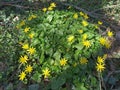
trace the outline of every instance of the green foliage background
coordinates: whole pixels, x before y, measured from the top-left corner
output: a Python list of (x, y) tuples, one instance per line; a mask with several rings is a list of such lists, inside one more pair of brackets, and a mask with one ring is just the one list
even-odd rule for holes
[[(51, 82), (47, 89), (50, 88), (53, 90), (56, 90), (61, 88), (61, 86), (68, 82), (72, 85), (72, 82), (75, 86), (75, 88), (90, 88), (95, 87), (96, 89), (98, 84), (94, 85), (95, 81), (97, 83), (96, 79), (93, 77), (92, 70), (95, 70), (95, 62), (97, 61), (92, 60), (90, 57), (94, 55), (94, 57), (97, 56), (99, 50), (101, 50), (101, 46), (99, 42), (99, 38), (102, 36), (98, 34), (98, 30), (95, 28), (96, 24), (93, 24), (89, 23), (86, 27), (81, 24), (83, 20), (87, 21), (83, 17), (78, 14), (79, 18), (75, 19), (74, 19), (73, 15), (74, 17), (75, 12), (67, 11), (58, 11), (56, 10), (52, 11), (42, 12), (40, 11), (38, 12), (30, 15), (29, 17), (25, 19), (24, 18), (25, 24), (19, 30), (20, 35), (19, 38), (19, 42), (25, 43), (29, 43), (30, 47), (32, 47), (36, 48), (36, 52), (33, 56), (29, 55), (26, 51), (21, 52), (21, 55), (27, 54), (30, 58), (28, 58), (32, 61), (30, 62), (33, 66), (34, 70), (32, 75), (31, 73), (29, 77), (30, 79), (28, 80), (34, 80), (38, 82), (43, 82), (42, 74), (42, 70), (46, 68), (46, 67), (50, 69), (50, 73), (51, 75), (49, 80)], [(90, 47), (86, 47), (82, 44), (86, 39), (84, 41), (83, 36), (85, 34), (87, 34), (87, 40), (89, 40), (91, 45)], [(88, 59), (88, 64), (84, 65), (80, 64), (80, 57), (84, 57)], [(62, 58), (66, 58), (68, 60), (67, 65), (63, 66), (60, 66), (60, 61)], [(72, 35), (75, 37), (73, 42), (68, 42), (68, 38)], [(33, 15), (37, 15), (37, 18), (33, 19), (29, 21), (30, 20), (27, 19)], [(29, 30), (26, 34), (23, 30), (27, 27), (30, 27), (30, 32)], [(29, 33), (33, 33), (35, 34), (33, 38), (31, 40), (29, 37)], [(83, 33), (79, 33), (78, 30), (83, 30)], [(21, 71), (24, 70), (23, 66), (25, 65), (21, 66)], [(73, 67), (76, 62), (77, 66)], [(89, 81), (90, 78), (90, 83), (85, 81)], [(91, 86), (87, 85), (91, 83)], [(80, 86), (78, 86), (79, 84), (80, 82)]]

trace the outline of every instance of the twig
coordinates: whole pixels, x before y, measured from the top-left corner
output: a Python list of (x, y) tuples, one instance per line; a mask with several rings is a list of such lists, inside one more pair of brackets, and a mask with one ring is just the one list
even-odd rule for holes
[[(102, 14), (97, 14), (94, 12), (90, 12), (84, 9), (74, 5), (66, 3), (60, 3), (63, 5), (67, 6), (71, 6), (78, 10), (82, 11), (90, 16), (90, 17), (98, 19), (101, 19), (103, 23), (104, 22), (107, 26), (108, 25), (112, 28), (116, 30), (119, 30), (120, 28), (120, 27), (112, 24), (112, 25), (108, 22), (104, 21), (109, 18), (106, 16), (100, 15)], [(113, 6), (109, 6), (109, 8), (112, 8)], [(120, 4), (119, 3), (119, 5), (120, 5)], [(114, 7), (115, 7), (116, 6), (114, 6)]]
[(79, 5), (83, 2), (85, 1), (83, 0), (80, 1), (76, 4)]
[(4, 3), (3, 5), (8, 6), (14, 6), (15, 7), (27, 9), (31, 7), (26, 6), (16, 5), (8, 3)]
[(113, 5), (101, 8), (93, 10), (91, 13), (94, 13), (101, 10), (106, 9), (117, 7), (120, 7), (120, 4), (116, 4), (118, 5)]
[[(62, 5), (67, 6), (71, 6), (78, 10), (82, 11), (87, 14), (91, 17), (93, 18), (100, 19), (105, 23), (108, 25), (110, 25), (111, 28), (116, 29), (117, 27), (117, 30), (120, 29), (120, 27), (114, 26), (104, 20), (108, 18), (107, 17), (97, 13), (97, 14), (94, 12), (90, 12), (84, 9), (74, 5), (66, 3), (63, 3), (61, 2)], [(31, 6), (26, 6), (16, 5), (8, 3), (4, 3), (3, 5), (11, 6), (25, 9), (30, 9), (30, 8), (34, 10), (36, 10), (38, 9), (34, 7), (34, 8), (29, 7)]]
[(15, 1), (6, 1), (8, 2), (1, 1), (1, 3), (0, 1), (1, 5), (6, 3), (13, 4), (22, 2), (22, 0), (17, 0)]
[(65, 3), (60, 3), (63, 5), (67, 6), (71, 6), (78, 10), (82, 11), (90, 16), (94, 18), (98, 18), (97, 14), (89, 12), (86, 10), (77, 6), (71, 4)]
[(3, 1), (0, 1), (0, 7), (5, 6), (3, 5), (14, 4), (21, 3), (22, 1), (23, 0), (19, 0), (15, 1), (11, 1), (7, 2)]
[(104, 16), (100, 15), (102, 14), (97, 14), (93, 12), (90, 12), (84, 9), (74, 5), (66, 3), (60, 3), (63, 5), (67, 6), (71, 6), (78, 10), (82, 11), (88, 15), (93, 18), (97, 18), (98, 19), (103, 18), (104, 19), (108, 17)]

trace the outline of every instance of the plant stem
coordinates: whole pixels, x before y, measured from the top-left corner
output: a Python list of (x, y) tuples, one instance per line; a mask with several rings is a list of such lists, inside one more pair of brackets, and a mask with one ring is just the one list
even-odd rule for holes
[(102, 90), (101, 85), (101, 74), (102, 73), (98, 72), (99, 82), (99, 90)]
[(101, 74), (101, 78), (102, 84), (104, 88), (104, 90), (106, 90), (106, 87), (102, 76)]

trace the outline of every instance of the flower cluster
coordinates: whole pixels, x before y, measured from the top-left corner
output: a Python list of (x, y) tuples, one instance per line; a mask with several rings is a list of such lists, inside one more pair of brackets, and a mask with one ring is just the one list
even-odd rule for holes
[(47, 8), (43, 8), (42, 11), (45, 12), (48, 10), (49, 11), (53, 10), (56, 6), (56, 4), (54, 2), (49, 4), (51, 5)]
[[(84, 46), (88, 48), (92, 45), (91, 44), (90, 40), (87, 40), (87, 36), (88, 36), (85, 32), (84, 34), (85, 31), (84, 30), (89, 24), (87, 21), (88, 17), (89, 19), (88, 15), (82, 12), (78, 13), (80, 14), (77, 13), (76, 12), (73, 16), (74, 19), (78, 19), (79, 18), (79, 14), (81, 18), (82, 15), (83, 19), (81, 22), (81, 26), (82, 25), (84, 29), (81, 29), (77, 31), (81, 34), (83, 34), (81, 38), (83, 39), (81, 40), (83, 45)], [(73, 43), (75, 40), (75, 36), (74, 35), (70, 35), (67, 39), (69, 43)]]
[(16, 28), (19, 29), (23, 26), (25, 25), (25, 21), (24, 20), (20, 22), (21, 23), (17, 25)]
[[(83, 17), (84, 19), (88, 19), (90, 17), (88, 15), (82, 12), (80, 12), (78, 16), (78, 13), (75, 13), (73, 16), (74, 19), (78, 19), (79, 15)], [(89, 22), (83, 21), (84, 24), (87, 24)]]
[(85, 57), (81, 57), (80, 62), (80, 64), (87, 64), (88, 62), (88, 61)]
[[(110, 31), (107, 32), (107, 36), (101, 36), (98, 32), (99, 26), (102, 25), (102, 22), (98, 20), (97, 24), (93, 24), (88, 22), (89, 16), (83, 12), (69, 12), (68, 10), (67, 14), (65, 11), (51, 11), (56, 7), (56, 3), (50, 3), (50, 6), (39, 11), (40, 13), (31, 15), (25, 20), (21, 22), (17, 25), (17, 29), (19, 29), (21, 35), (20, 36), (20, 41), (19, 43), (21, 47), (21, 51), (19, 59), (20, 67), (21, 71), (20, 69), (19, 80), (20, 80), (24, 81), (26, 77), (30, 77), (32, 79), (36, 81), (36, 76), (38, 76), (39, 81), (45, 79), (43, 80), (54, 78), (60, 75), (65, 74), (64, 70), (69, 73), (71, 70), (72, 75), (77, 74), (79, 75), (82, 69), (83, 70), (87, 71), (94, 68), (88, 65), (93, 63), (90, 59), (91, 55), (97, 55), (97, 51), (101, 50), (101, 46), (105, 46), (106, 48), (110, 48), (111, 43), (109, 40), (113, 35), (114, 34)], [(102, 57), (99, 56), (97, 60), (96, 67), (98, 72), (102, 72), (105, 68), (105, 55)], [(72, 70), (76, 68), (80, 68), (77, 70)], [(84, 69), (89, 69), (87, 70)]]
[(96, 66), (97, 71), (100, 72), (104, 71), (105, 67), (105, 60), (107, 57), (106, 53), (103, 57), (98, 56)]
[(32, 21), (30, 20), (34, 19), (38, 17), (35, 15), (31, 15), (30, 17), (29, 15), (28, 21)]
[[(31, 57), (34, 56), (34, 55), (36, 51), (36, 49), (31, 45), (30, 44), (29, 40), (32, 40), (34, 36), (34, 33), (32, 32), (30, 27), (26, 27), (25, 21), (22, 21), (19, 25), (18, 23), (19, 28), (23, 28), (22, 27), (24, 28), (23, 31), (22, 35), (26, 35), (24, 36), (28, 37), (28, 41), (25, 40), (25, 41), (20, 42), (21, 47), (23, 50), (23, 52), (19, 59), (20, 67), (22, 64), (22, 69), (24, 66), (24, 68), (19, 75), (19, 80), (24, 81), (25, 77), (26, 79), (27, 74), (31, 74), (33, 70), (33, 68), (32, 63), (31, 63), (33, 58)], [(36, 18), (38, 17), (36, 15), (32, 15), (28, 18), (28, 22), (29, 21)]]
[(109, 37), (113, 37), (113, 32), (112, 31), (108, 31), (107, 33), (108, 37), (101, 37), (99, 40), (100, 44), (103, 46), (105, 46), (108, 50), (110, 48), (112, 43), (111, 42), (109, 39)]

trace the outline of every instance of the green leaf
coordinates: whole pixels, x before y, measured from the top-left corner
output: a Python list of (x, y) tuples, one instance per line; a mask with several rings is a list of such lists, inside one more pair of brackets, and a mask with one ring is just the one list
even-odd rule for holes
[(88, 90), (86, 89), (88, 88), (84, 87), (84, 83), (80, 83), (80, 85), (79, 83), (75, 90)]
[(90, 58), (90, 52), (85, 51), (87, 52), (85, 52), (84, 50), (84, 55), (86, 58)]
[(84, 46), (81, 44), (77, 44), (72, 47), (79, 49), (77, 50), (82, 50)]
[(51, 83), (51, 89), (54, 90), (58, 89), (60, 87), (57, 85), (57, 81), (56, 78), (54, 78)]
[(48, 17), (46, 18), (50, 23), (52, 21), (53, 17), (53, 15), (48, 15)]
[(45, 59), (44, 54), (44, 52), (42, 52), (39, 60), (39, 61), (41, 65), (44, 61), (44, 57)]
[(56, 51), (53, 56), (55, 59), (56, 60), (60, 60), (61, 54), (59, 51)]
[(33, 46), (38, 45), (40, 42), (40, 40), (38, 39), (34, 39), (32, 43)]
[(57, 80), (57, 84), (60, 86), (62, 86), (65, 82), (66, 81), (64, 77), (59, 77)]
[(82, 52), (82, 50), (76, 50), (74, 56), (76, 61), (77, 59), (78, 61), (78, 58)]
[(41, 76), (42, 76), (37, 70), (34, 75), (33, 73), (32, 79), (38, 82), (41, 82)]
[(54, 78), (51, 84), (51, 89), (54, 90), (58, 90), (65, 82), (66, 81), (64, 77), (60, 77), (56, 78), (58, 79)]
[(95, 77), (93, 77), (92, 76), (91, 81), (92, 86), (96, 86), (97, 81)]

